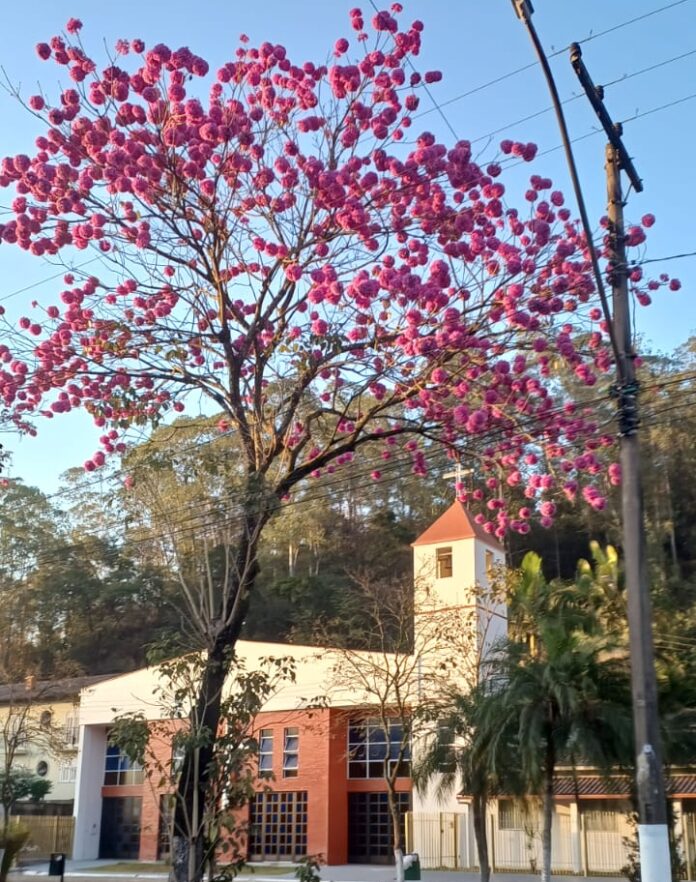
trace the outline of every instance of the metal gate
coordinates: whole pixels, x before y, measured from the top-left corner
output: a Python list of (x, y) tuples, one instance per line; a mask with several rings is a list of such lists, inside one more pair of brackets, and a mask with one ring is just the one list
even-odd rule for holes
[(424, 868), (457, 868), (459, 864), (459, 825), (461, 821), (461, 814), (449, 812), (421, 813), (410, 816), (411, 833), (410, 838), (414, 848), (419, 852), (421, 864)]

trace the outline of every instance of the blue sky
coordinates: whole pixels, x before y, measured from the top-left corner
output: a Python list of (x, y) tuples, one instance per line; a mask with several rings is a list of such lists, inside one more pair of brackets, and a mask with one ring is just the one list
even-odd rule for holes
[[(615, 120), (646, 114), (625, 124), (624, 139), (645, 185), (644, 193), (630, 195), (627, 220), (652, 212), (657, 216), (645, 256), (652, 259), (696, 250), (696, 229), (693, 217), (696, 195), (691, 139), (696, 133), (696, 96), (696, 76), (696, 0), (630, 0), (567, 2), (536, 0), (535, 23), (547, 51), (562, 50), (571, 42), (591, 39), (583, 45), (584, 60), (596, 84), (617, 81), (606, 89), (605, 101)], [(9, 79), (31, 95), (38, 80), (51, 92), (56, 92), (56, 66), (41, 64), (34, 54), (34, 44), (58, 32), (71, 15), (84, 20), (84, 43), (97, 55), (103, 40), (111, 47), (118, 37), (140, 37), (150, 44), (187, 45), (216, 67), (232, 57), (239, 33), (249, 34), (252, 44), (266, 40), (283, 43), (294, 61), (324, 61), (337, 37), (351, 37), (347, 10), (360, 4), (368, 15), (371, 5), (353, 0), (269, 0), (253, 2), (234, 0), (167, 0), (124, 0), (111, 4), (72, 0), (33, 0), (28, 4), (6, 4), (0, 36), (0, 61)], [(419, 125), (449, 143), (455, 134), (473, 141), (502, 128), (493, 138), (476, 141), (482, 159), (493, 156), (502, 137), (536, 141), (542, 154), (533, 165), (511, 170), (505, 179), (511, 189), (524, 190), (524, 178), (534, 172), (551, 177), (572, 199), (567, 172), (553, 113), (536, 114), (551, 104), (540, 69), (535, 66), (490, 85), (485, 85), (534, 61), (533, 50), (509, 0), (457, 3), (450, 0), (405, 0), (405, 17), (422, 19), (426, 26), (418, 69), (441, 69), (445, 78), (431, 89), (448, 122), (424, 98)], [(98, 432), (84, 416), (71, 414), (39, 425), (38, 439), (4, 437), (3, 442), (14, 454), (10, 473), (51, 492), (60, 488), (60, 472), (81, 462), (96, 450)], [(655, 270), (678, 276), (684, 284), (680, 293), (659, 293), (652, 307), (637, 311), (637, 330), (656, 347), (669, 351), (696, 331), (696, 257), (655, 264)], [(599, 133), (587, 137), (597, 126), (590, 105), (581, 97), (566, 104), (568, 123), (576, 143), (576, 154), (591, 219), (604, 214), (604, 139)], [(58, 279), (20, 293), (14, 292), (54, 275), (57, 269), (5, 245), (0, 250), (0, 302), (17, 315), (31, 299), (44, 299), (57, 289)], [(0, 156), (29, 151), (36, 133), (35, 123), (7, 93), (0, 91)], [(563, 99), (579, 95), (579, 87), (564, 51), (551, 61)], [(670, 7), (630, 24), (626, 23), (663, 7)], [(0, 204), (10, 202), (8, 191), (0, 193)], [(676, 105), (654, 113), (653, 109), (678, 101)]]

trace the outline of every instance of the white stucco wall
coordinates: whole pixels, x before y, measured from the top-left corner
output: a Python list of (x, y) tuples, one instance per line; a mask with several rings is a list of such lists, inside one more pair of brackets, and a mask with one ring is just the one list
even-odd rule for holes
[[(475, 619), (468, 640), (470, 657), (484, 661), (492, 646), (507, 635), (507, 610), (504, 603), (491, 601), (484, 592), (476, 590), (490, 588), (490, 578), (497, 568), (505, 565), (505, 554), (502, 548), (475, 538), (464, 538), (414, 546), (414, 572), (417, 588), (423, 598), (429, 593), (430, 602), (448, 612), (457, 607), (470, 609)], [(458, 786), (443, 795), (440, 791), (436, 780), (424, 791), (413, 790), (413, 813), (434, 818), (437, 814), (451, 812), (462, 818), (467, 809), (457, 799)], [(436, 556), (437, 548), (452, 548), (452, 577), (440, 579), (436, 578)], [(414, 757), (417, 761), (418, 751), (425, 748), (425, 738), (420, 745), (414, 744)], [(465, 689), (470, 682), (463, 678), (460, 688)], [(420, 843), (414, 840), (414, 848), (418, 852)], [(418, 836), (416, 827), (413, 833), (417, 841)], [(475, 676), (471, 666), (468, 674)], [(467, 620), (463, 614), (462, 622)]]
[(105, 726), (93, 724), (88, 726), (82, 725), (80, 734), (78, 772), (75, 788), (75, 804), (74, 808), (75, 824), (72, 856), (74, 860), (92, 860), (99, 857), (99, 851), (102, 805), (101, 790), (104, 777), (105, 757), (107, 743)]
[[(77, 745), (71, 745), (64, 740), (64, 730), (67, 719), (79, 713), (79, 705), (72, 701), (34, 701), (29, 708), (23, 728), (30, 734), (27, 742), (18, 749), (15, 755), (14, 765), (35, 773), (40, 762), (45, 762), (48, 768), (45, 778), (53, 785), (46, 797), (46, 801), (68, 801), (74, 798), (75, 783), (64, 770), (77, 764)], [(18, 703), (0, 707), (0, 729), (19, 719), (25, 709)], [(41, 726), (41, 716), (45, 713), (50, 714), (50, 722), (45, 729)], [(0, 753), (3, 749), (3, 739), (0, 739)]]
[[(341, 656), (333, 651), (316, 647), (239, 640), (235, 648), (247, 671), (259, 670), (265, 658), (293, 658), (295, 666), (295, 682), (282, 682), (264, 706), (263, 711), (295, 710), (315, 703), (319, 697), (334, 706), (347, 706), (364, 703), (368, 697), (357, 685), (339, 687), (336, 683), (334, 673)], [(160, 680), (159, 668), (144, 668), (99, 683), (82, 691), (80, 718), (81, 724), (88, 726), (110, 724), (117, 715), (132, 712), (142, 712), (150, 719), (160, 719), (168, 714), (159, 702), (156, 693)], [(371, 653), (359, 653), (367, 659), (371, 658)]]

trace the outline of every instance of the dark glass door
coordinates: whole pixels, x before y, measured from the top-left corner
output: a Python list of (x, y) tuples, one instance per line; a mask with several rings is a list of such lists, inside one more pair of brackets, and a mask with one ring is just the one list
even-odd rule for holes
[(105, 797), (102, 801), (102, 815), (100, 841), (100, 858), (109, 858), (135, 860), (139, 859), (140, 847), (141, 813), (142, 801), (141, 797)]
[[(349, 815), (348, 860), (352, 863), (391, 863), (393, 859), (393, 843), (391, 818), (386, 792), (349, 793)], [(401, 829), (403, 838), (405, 827), (405, 813), (410, 810), (410, 793), (398, 793), (397, 797), (400, 813)]]

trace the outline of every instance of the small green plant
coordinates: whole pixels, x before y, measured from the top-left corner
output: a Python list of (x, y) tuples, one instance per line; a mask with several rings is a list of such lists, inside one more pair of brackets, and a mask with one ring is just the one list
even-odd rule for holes
[(295, 876), (299, 882), (320, 882), (321, 877), (319, 872), (322, 865), (325, 862), (322, 854), (308, 855), (300, 861), (295, 871)]
[(29, 839), (30, 831), (25, 827), (15, 824), (8, 827), (4, 832), (0, 833), (0, 852), (3, 852), (2, 860), (0, 864), (0, 882), (5, 882), (8, 874), (13, 864), (16, 857)]

